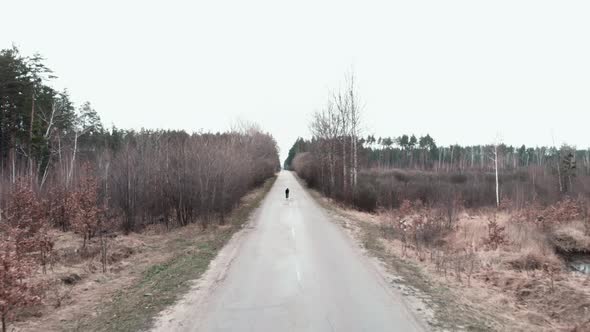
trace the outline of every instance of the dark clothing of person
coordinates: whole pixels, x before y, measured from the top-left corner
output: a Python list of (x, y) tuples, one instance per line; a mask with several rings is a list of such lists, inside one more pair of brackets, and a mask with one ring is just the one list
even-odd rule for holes
[(288, 199), (289, 197), (289, 191), (288, 187), (285, 191), (286, 198)]

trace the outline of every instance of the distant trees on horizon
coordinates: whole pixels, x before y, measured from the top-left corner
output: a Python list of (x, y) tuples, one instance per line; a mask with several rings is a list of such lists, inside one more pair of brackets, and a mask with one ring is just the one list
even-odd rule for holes
[[(361, 158), (363, 168), (401, 168), (443, 171), (477, 169), (491, 169), (491, 161), (488, 157), (493, 149), (494, 144), (464, 146), (457, 144), (446, 146), (438, 146), (433, 138), (428, 134), (418, 138), (414, 135), (404, 135), (397, 137), (377, 137), (370, 135), (359, 139)], [(520, 167), (543, 166), (553, 163), (556, 169), (556, 159), (561, 158), (564, 168), (572, 170), (579, 168), (587, 174), (590, 174), (590, 149), (577, 149), (572, 146), (565, 144), (560, 147), (541, 146), (529, 147), (522, 145), (518, 147), (501, 143), (498, 146), (500, 164), (502, 169), (515, 169)], [(299, 137), (292, 146), (284, 163), (285, 168), (292, 167), (292, 162), (296, 154), (302, 152), (309, 152), (311, 145), (316, 142), (318, 138), (306, 139)]]

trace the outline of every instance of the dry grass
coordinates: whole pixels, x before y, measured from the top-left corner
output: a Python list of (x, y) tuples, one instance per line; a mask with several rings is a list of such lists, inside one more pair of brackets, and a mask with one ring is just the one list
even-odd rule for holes
[[(379, 255), (392, 255), (409, 264), (416, 264), (433, 284), (448, 289), (458, 296), (447, 298), (450, 304), (466, 309), (448, 311), (439, 308), (438, 318), (446, 322), (441, 327), (461, 330), (538, 331), (590, 331), (590, 277), (570, 271), (562, 252), (590, 252), (590, 238), (585, 235), (583, 222), (577, 221), (566, 221), (547, 227), (541, 227), (537, 224), (516, 221), (514, 214), (506, 211), (497, 213), (491, 210), (464, 211), (459, 214), (452, 230), (443, 235), (443, 239), (429, 245), (413, 246), (404, 245), (399, 237), (383, 236), (383, 232), (378, 230), (391, 225), (391, 213), (385, 212), (375, 215), (344, 209), (350, 220), (365, 228), (364, 242), (368, 242), (366, 234), (371, 233), (374, 243), (368, 243), (367, 248)], [(493, 249), (488, 244), (489, 230), (487, 222), (492, 219), (504, 230), (505, 242)], [(458, 321), (444, 315), (467, 315)], [(393, 264), (398, 269), (406, 269), (398, 263)], [(438, 287), (427, 287), (431, 293)], [(474, 321), (473, 327), (464, 323)]]
[[(442, 248), (448, 255), (443, 277), (435, 262), (424, 261), (417, 252), (409, 258), (427, 267), (435, 279), (468, 295), (464, 299), (472, 304), (506, 319), (507, 324), (502, 330), (571, 331), (575, 329), (584, 330), (590, 329), (586, 320), (590, 313), (590, 278), (570, 271), (563, 257), (558, 254), (559, 250), (586, 251), (590, 242), (583, 232), (583, 225), (577, 221), (557, 225), (546, 231), (535, 224), (516, 222), (509, 213), (502, 213), (496, 216), (497, 223), (505, 229), (506, 242), (494, 250), (486, 246), (486, 238), (488, 234), (487, 220), (491, 219), (490, 212), (483, 211), (471, 216), (467, 214), (461, 216), (453, 232), (445, 238), (446, 247)], [(473, 249), (473, 258), (476, 262), (475, 271), (469, 272), (469, 267), (473, 265), (463, 253)], [(460, 260), (464, 266), (453, 261)], [(555, 246), (556, 241), (561, 247)]]
[(87, 316), (91, 316), (95, 311), (95, 306), (105, 298), (112, 296), (116, 290), (132, 284), (140, 271), (150, 265), (167, 260), (173, 252), (166, 250), (170, 245), (170, 239), (179, 236), (178, 232), (172, 232), (168, 234), (140, 234), (120, 235), (110, 239), (108, 253), (108, 273), (102, 273), (98, 244), (93, 241), (89, 243), (86, 251), (80, 252), (81, 242), (80, 237), (72, 233), (55, 232), (55, 246), (52, 264), (45, 275), (40, 273), (36, 274), (36, 278), (42, 280), (45, 286), (45, 292), (42, 305), (36, 307), (20, 313), (14, 325), (16, 331), (35, 330), (54, 331), (75, 329), (76, 322)]
[(583, 253), (590, 254), (590, 235), (586, 234), (583, 222), (579, 221), (575, 221), (555, 229), (551, 234), (550, 239), (553, 245), (561, 252), (565, 254), (570, 254)]

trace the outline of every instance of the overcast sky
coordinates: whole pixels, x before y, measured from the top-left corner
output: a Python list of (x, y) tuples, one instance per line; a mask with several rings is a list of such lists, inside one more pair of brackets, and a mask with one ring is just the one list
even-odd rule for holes
[(507, 144), (545, 145), (564, 141), (582, 147), (590, 147), (590, 1), (473, 1), (345, 1), (341, 0), (249, 1), (11, 1), (1, 0), (0, 47), (5, 49), (15, 43), (24, 54), (41, 53), (58, 76), (54, 83), (57, 88), (67, 88), (76, 102), (90, 101), (106, 123), (127, 128), (178, 128), (189, 130), (225, 130), (239, 118), (256, 121), (276, 138), (281, 149), (281, 160), (297, 136), (309, 136), (308, 124), (313, 112), (325, 105), (331, 90), (338, 89), (351, 67), (357, 76), (358, 90), (364, 104), (363, 119), (365, 132), (383, 136), (398, 136), (405, 133), (430, 134), (441, 144), (491, 143), (498, 132)]

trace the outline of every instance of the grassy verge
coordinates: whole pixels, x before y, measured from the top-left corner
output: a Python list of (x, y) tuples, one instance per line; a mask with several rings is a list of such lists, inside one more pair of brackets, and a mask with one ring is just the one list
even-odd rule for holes
[(80, 331), (138, 331), (148, 329), (153, 322), (153, 318), (161, 311), (174, 303), (185, 293), (189, 290), (192, 281), (199, 278), (207, 269), (211, 261), (237, 230), (241, 229), (253, 211), (257, 208), (272, 186), (277, 177), (273, 177), (266, 182), (261, 189), (256, 191), (252, 198), (233, 211), (226, 226), (220, 227), (210, 227), (194, 237), (184, 237), (177, 239), (171, 247), (175, 254), (167, 261), (150, 267), (144, 271), (136, 283), (126, 289), (119, 290), (110, 303), (103, 303), (96, 317), (81, 323), (73, 329)]
[[(389, 272), (401, 278), (397, 278), (392, 286), (397, 286), (401, 289), (408, 290), (410, 294), (424, 303), (434, 314), (434, 319), (428, 319), (428, 323), (434, 330), (449, 331), (504, 331), (504, 325), (498, 317), (488, 314), (484, 308), (477, 308), (462, 302), (458, 291), (450, 288), (432, 279), (420, 265), (391, 253), (382, 243), (382, 233), (378, 226), (372, 223), (362, 220), (358, 214), (348, 213), (346, 208), (326, 198), (316, 191), (309, 188), (308, 192), (330, 213), (335, 216), (334, 220), (338, 221), (344, 227), (349, 229), (354, 228), (353, 236), (357, 238), (370, 255), (384, 262)], [(303, 186), (303, 181), (299, 179)]]
[(421, 266), (412, 261), (404, 259), (387, 251), (380, 243), (381, 230), (375, 225), (357, 220), (356, 223), (361, 231), (363, 244), (370, 254), (382, 260), (392, 272), (402, 278), (395, 282), (419, 291), (414, 295), (422, 300), (427, 306), (433, 310), (435, 319), (428, 322), (434, 329), (457, 331), (503, 331), (503, 325), (498, 318), (487, 314), (484, 308), (475, 308), (462, 302), (455, 291), (442, 284), (431, 279)]

